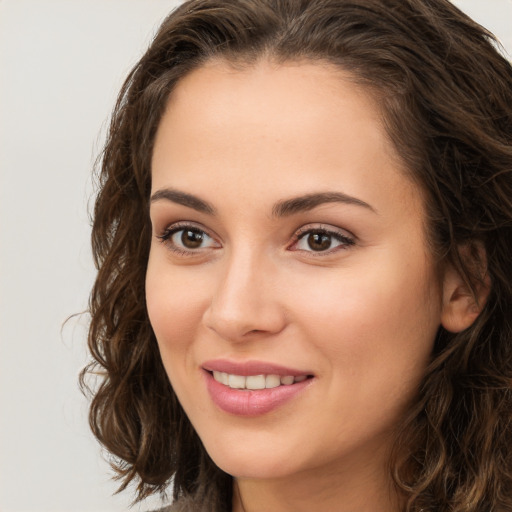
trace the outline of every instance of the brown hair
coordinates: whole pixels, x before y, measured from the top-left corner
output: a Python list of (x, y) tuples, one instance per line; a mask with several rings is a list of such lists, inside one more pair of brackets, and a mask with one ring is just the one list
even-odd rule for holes
[(98, 274), (90, 299), (89, 346), (94, 360), (81, 375), (82, 386), (89, 372), (100, 376), (90, 408), (90, 424), (96, 436), (113, 456), (112, 463), (122, 481), (121, 489), (136, 480), (139, 499), (165, 488), (172, 479), (175, 498), (190, 495), (209, 500), (208, 510), (230, 510), (232, 481), (210, 459), (177, 400), (164, 369), (146, 311), (144, 282), (150, 242), (148, 204), (151, 182), (150, 162), (155, 134), (169, 95), (179, 79), (214, 56), (247, 66), (263, 56), (280, 62), (305, 59), (332, 63), (349, 72), (378, 97), (387, 131), (411, 176), (425, 192), (432, 252), (440, 263), (450, 261), (473, 289), (482, 277), (482, 263), (472, 264), (485, 248), (488, 275), (492, 284), (488, 301), (474, 325), (457, 335), (440, 328), (432, 358), (417, 396), (399, 430), (390, 470), (399, 491), (406, 497), (406, 511), (466, 512), (512, 510), (512, 66), (497, 50), (493, 36), (445, 0), (193, 0), (182, 4), (163, 22), (150, 47), (126, 79), (115, 106), (99, 175), (99, 192), (95, 203), (92, 243)]

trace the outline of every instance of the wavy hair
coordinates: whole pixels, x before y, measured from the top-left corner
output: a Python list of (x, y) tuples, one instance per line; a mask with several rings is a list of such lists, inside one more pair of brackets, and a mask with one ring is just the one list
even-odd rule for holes
[(423, 192), (427, 209), (428, 237), (433, 255), (440, 265), (450, 262), (474, 291), (486, 272), (491, 284), (488, 300), (473, 326), (458, 334), (439, 329), (433, 354), (416, 397), (398, 429), (390, 470), (407, 512), (486, 512), (512, 509), (512, 66), (500, 52), (493, 36), (446, 0), (191, 0), (181, 5), (165, 19), (146, 53), (132, 70), (118, 95), (98, 173), (99, 188), (94, 209), (92, 247), (98, 273), (90, 298), (91, 321), (88, 341), (93, 360), (81, 374), (81, 385), (87, 389), (88, 375), (97, 375), (90, 411), (90, 425), (97, 438), (112, 456), (111, 462), (124, 489), (130, 482), (137, 482), (137, 500), (164, 489), (172, 480), (174, 498), (195, 496), (199, 503), (208, 499), (208, 510), (230, 510), (232, 479), (213, 464), (176, 398), (163, 367), (145, 305), (145, 277), (150, 241), (148, 205), (151, 183), (151, 159), (156, 130), (173, 87), (185, 75), (210, 59), (221, 58), (235, 65), (250, 65), (263, 57), (278, 62), (306, 60), (331, 63), (344, 70), (378, 99), (387, 133), (402, 158), (408, 173)]

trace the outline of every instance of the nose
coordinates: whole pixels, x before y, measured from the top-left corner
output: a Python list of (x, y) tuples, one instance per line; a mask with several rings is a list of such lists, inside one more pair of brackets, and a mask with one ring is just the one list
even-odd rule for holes
[(251, 339), (257, 334), (261, 336), (277, 334), (285, 327), (286, 321), (285, 309), (281, 301), (280, 288), (277, 277), (278, 272), (273, 264), (246, 252), (245, 254), (232, 255), (218, 275), (215, 284), (210, 305), (206, 310), (203, 317), (204, 324), (222, 338), (232, 342), (239, 342)]

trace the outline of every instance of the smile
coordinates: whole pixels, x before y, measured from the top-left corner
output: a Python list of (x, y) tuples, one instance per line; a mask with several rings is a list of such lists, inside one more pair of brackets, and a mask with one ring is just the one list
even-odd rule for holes
[(251, 417), (263, 415), (294, 401), (313, 385), (316, 380), (315, 375), (307, 370), (296, 369), (266, 362), (254, 361), (237, 362), (228, 360), (212, 360), (201, 364), (202, 372), (207, 391), (213, 403), (220, 409), (226, 413), (239, 416)]
[(252, 375), (246, 376), (231, 374), (225, 372), (213, 371), (213, 378), (218, 382), (232, 389), (243, 390), (255, 390), (270, 389), (282, 386), (288, 386), (293, 384), (302, 382), (308, 378), (307, 375), (303, 375), (295, 376), (291, 375), (287, 376), (281, 376), (274, 374), (262, 375)]

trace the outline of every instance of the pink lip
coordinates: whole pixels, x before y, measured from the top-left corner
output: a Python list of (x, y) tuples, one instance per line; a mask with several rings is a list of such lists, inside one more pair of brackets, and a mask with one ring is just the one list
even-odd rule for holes
[(309, 379), (289, 385), (282, 385), (275, 388), (259, 390), (241, 390), (233, 389), (216, 381), (210, 372), (216, 371), (245, 376), (250, 375), (271, 374), (285, 376), (311, 375), (311, 373), (262, 362), (251, 362), (237, 363), (220, 360), (205, 362), (202, 366), (207, 389), (213, 402), (222, 410), (228, 413), (240, 416), (256, 416), (265, 414), (283, 405), (309, 387), (314, 379)]
[(290, 368), (268, 362), (252, 361), (236, 362), (227, 360), (217, 359), (204, 362), (201, 367), (208, 371), (218, 371), (240, 376), (259, 375), (263, 374), (268, 375), (291, 376), (312, 375), (312, 372)]

